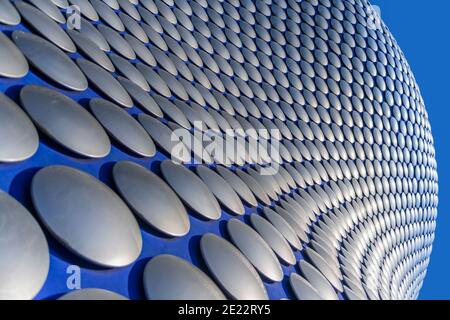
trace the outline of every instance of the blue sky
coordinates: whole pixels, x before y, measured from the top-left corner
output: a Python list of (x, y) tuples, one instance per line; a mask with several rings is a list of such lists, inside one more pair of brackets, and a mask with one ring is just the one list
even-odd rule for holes
[(430, 265), (420, 299), (450, 299), (450, 276), (449, 271), (450, 253), (447, 248), (450, 241), (450, 218), (448, 214), (450, 203), (450, 147), (448, 137), (450, 133), (449, 125), (450, 119), (449, 99), (450, 93), (449, 83), (450, 71), (450, 56), (449, 52), (450, 44), (450, 26), (447, 21), (450, 10), (450, 1), (440, 0), (421, 1), (417, 0), (373, 0), (372, 3), (380, 6), (382, 17), (394, 35), (407, 58), (418, 82), (430, 117), (437, 153), (439, 180), (439, 193), (440, 201), (436, 237)]

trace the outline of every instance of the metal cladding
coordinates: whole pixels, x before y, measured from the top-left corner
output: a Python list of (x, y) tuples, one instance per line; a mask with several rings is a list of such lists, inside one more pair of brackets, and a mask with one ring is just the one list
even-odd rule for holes
[[(417, 299), (430, 261), (436, 223), (438, 198), (437, 164), (430, 125), (419, 87), (401, 49), (368, 0), (88, 0), (16, 1), (2, 0), (0, 6), (0, 222), (0, 298), (125, 299)], [(58, 285), (75, 266), (85, 289), (70, 292)], [(212, 141), (223, 147), (212, 149)]]

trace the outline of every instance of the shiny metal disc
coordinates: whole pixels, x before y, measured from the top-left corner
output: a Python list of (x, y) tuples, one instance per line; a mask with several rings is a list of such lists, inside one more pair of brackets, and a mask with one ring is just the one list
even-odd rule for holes
[(22, 53), (14, 44), (4, 33), (0, 32), (0, 76), (4, 77), (13, 78), (20, 78), (25, 76), (29, 72), (29, 67), (27, 61)]
[(101, 300), (105, 301), (124, 300), (128, 300), (127, 298), (121, 295), (111, 291), (102, 289), (91, 288), (87, 289), (83, 289), (75, 290), (64, 295), (57, 300), (83, 300), (85, 301), (90, 300), (101, 301)]
[(225, 179), (234, 190), (241, 198), (245, 202), (249, 205), (253, 207), (257, 207), (257, 201), (255, 197), (249, 187), (234, 173), (228, 169), (222, 166), (217, 166), (216, 169), (219, 174)]
[(16, 162), (25, 160), (33, 156), (37, 151), (39, 144), (39, 136), (33, 124), (19, 106), (4, 94), (0, 93), (0, 162)]
[(232, 219), (227, 222), (227, 230), (233, 243), (247, 258), (262, 276), (271, 281), (278, 282), (283, 279), (283, 272), (277, 258), (272, 250), (269, 246), (259, 234), (246, 224), (236, 219)]
[(21, 31), (14, 31), (12, 35), (12, 39), (25, 56), (33, 66), (53, 81), (66, 88), (77, 91), (85, 91), (88, 87), (87, 79), (73, 61), (63, 52), (51, 43), (40, 37)]
[(161, 171), (165, 179), (187, 206), (203, 217), (210, 220), (218, 220), (221, 215), (221, 210), (219, 204), (213, 194), (204, 183), (201, 179), (188, 169), (180, 165), (176, 164), (170, 160), (166, 160), (161, 163)]
[(144, 271), (144, 288), (147, 298), (153, 300), (225, 300), (226, 298), (217, 286), (204, 272), (181, 258), (171, 255), (164, 254), (155, 257), (148, 262)]
[(147, 132), (158, 146), (163, 151), (169, 154), (171, 158), (177, 161), (184, 162), (190, 162), (190, 152), (183, 143), (179, 140), (177, 136), (173, 134), (173, 131), (159, 120), (150, 116), (143, 114), (139, 114), (138, 119), (141, 124)]
[(261, 202), (266, 205), (270, 204), (271, 201), (266, 193), (259, 183), (251, 176), (245, 172), (240, 169), (236, 171), (237, 174), (242, 180), (252, 191), (256, 198)]
[(72, 53), (76, 52), (76, 48), (74, 44), (70, 38), (60, 26), (48, 16), (44, 13), (35, 7), (24, 2), (16, 2), (15, 4), (22, 17), (40, 34), (48, 40), (63, 50)]
[(51, 18), (58, 23), (66, 23), (66, 20), (63, 15), (55, 4), (51, 1), (50, 1), (29, 0), (30, 4), (31, 3)]
[(145, 168), (132, 162), (124, 161), (118, 163), (114, 166), (113, 173), (113, 177), (119, 192), (130, 207), (141, 219), (154, 228), (167, 235), (174, 237), (180, 237), (185, 235), (189, 232), (190, 226), (190, 222), (186, 211), (181, 201), (173, 191), (163, 180), (153, 173)]
[(95, 98), (89, 101), (90, 109), (99, 122), (112, 137), (128, 150), (140, 156), (147, 157), (153, 157), (156, 153), (156, 148), (152, 140), (144, 129), (137, 120), (136, 120), (123, 109), (112, 103), (103, 99)]
[(291, 273), (289, 280), (291, 287), (294, 292), (294, 293), (298, 300), (312, 300), (316, 301), (319, 300), (323, 300), (323, 299), (314, 287), (305, 279), (299, 275), (295, 273)]
[(338, 300), (338, 296), (333, 288), (326, 278), (315, 268), (307, 262), (302, 259), (299, 263), (299, 267), (301, 272), (304, 277), (316, 290), (323, 299), (328, 300)]
[(39, 86), (34, 85), (30, 85), (23, 88), (20, 93), (20, 99), (23, 107), (31, 118), (41, 131), (61, 145), (73, 152), (82, 156), (93, 158), (101, 158), (107, 156), (111, 149), (111, 145), (108, 136), (93, 116), (76, 102), (68, 97), (56, 91)]
[(250, 221), (253, 227), (262, 237), (280, 259), (285, 263), (292, 265), (296, 264), (296, 259), (292, 250), (288, 243), (281, 233), (268, 221), (255, 213), (250, 216)]
[(143, 75), (127, 60), (119, 56), (114, 54), (110, 54), (109, 56), (116, 68), (118, 72), (122, 74), (125, 77), (132, 81), (146, 91), (150, 91), (150, 87)]
[(105, 52), (100, 49), (99, 46), (84, 34), (77, 31), (72, 30), (68, 30), (67, 32), (78, 48), (85, 56), (105, 69), (110, 72), (114, 72), (115, 68), (110, 59), (105, 53)]
[(257, 272), (246, 258), (232, 245), (227, 241), (213, 234), (209, 233), (202, 236), (200, 243), (200, 249), (204, 260), (208, 268), (218, 283), (230, 298), (241, 300), (267, 300), (268, 298), (266, 290)]
[(264, 207), (264, 214), (267, 218), (274, 226), (285, 238), (294, 249), (299, 250), (301, 249), (301, 244), (292, 226), (278, 214), (273, 210), (268, 207)]
[(127, 92), (121, 85), (110, 73), (106, 71), (102, 68), (95, 64), (89, 61), (82, 58), (77, 59), (77, 63), (80, 68), (92, 84), (100, 90), (104, 94), (115, 102), (124, 107), (129, 108), (133, 107), (133, 102)]
[(79, 170), (63, 166), (51, 166), (40, 170), (33, 178), (31, 186), (31, 196), (38, 215), (50, 233), (69, 250), (90, 262), (103, 267), (122, 267), (133, 263), (141, 253), (142, 245), (142, 238), (138, 224), (129, 209), (114, 192), (95, 178)]
[(242, 215), (244, 214), (244, 207), (238, 196), (228, 183), (219, 175), (207, 167), (202, 165), (196, 167), (196, 173), (203, 181), (215, 196), (220, 203), (225, 207), (235, 214)]
[(68, 0), (70, 4), (77, 6), (80, 10), (81, 14), (88, 18), (89, 20), (94, 21), (98, 21), (99, 17), (96, 11), (88, 0)]
[(5, 0), (7, 1), (1, 1), (0, 4), (0, 23), (10, 25), (18, 25), (21, 21), (21, 17), (20, 15), (15, 8), (11, 3), (10, 0)]
[(38, 293), (44, 284), (48, 274), (50, 261), (49, 250), (45, 236), (39, 225), (28, 211), (18, 202), (13, 198), (0, 190), (0, 260), (2, 261), (0, 265), (0, 299), (5, 300), (22, 300), (33, 299)]
[(53, 3), (60, 8), (65, 9), (69, 6), (68, 0), (51, 0), (52, 2)]
[(117, 79), (129, 94), (137, 106), (142, 109), (146, 112), (151, 114), (159, 118), (163, 117), (163, 114), (160, 108), (153, 98), (145, 91), (139, 86), (130, 80), (120, 76)]

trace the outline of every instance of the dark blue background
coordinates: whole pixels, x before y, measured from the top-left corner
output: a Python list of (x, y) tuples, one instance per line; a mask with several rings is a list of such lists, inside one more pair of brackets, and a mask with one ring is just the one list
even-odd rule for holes
[(450, 66), (450, 24), (449, 20), (450, 6), (450, 1), (442, 0), (373, 0), (372, 3), (380, 6), (382, 18), (390, 29), (406, 56), (418, 82), (430, 117), (437, 155), (439, 179), (439, 196), (440, 200), (436, 235), (431, 262), (420, 297), (422, 299), (450, 299), (450, 280), (449, 269), (450, 253), (448, 247), (450, 240), (450, 218), (448, 214), (450, 202), (450, 147), (448, 141), (450, 130), (449, 86)]

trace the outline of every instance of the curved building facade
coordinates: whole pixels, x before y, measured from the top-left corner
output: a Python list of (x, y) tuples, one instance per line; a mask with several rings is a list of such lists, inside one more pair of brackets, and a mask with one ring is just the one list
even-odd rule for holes
[(424, 280), (432, 249), (437, 214), (438, 182), (432, 132), (419, 87), (400, 47), (381, 18), (379, 10), (365, 0), (87, 0), (5, 1), (0, 6), (0, 299), (384, 299), (417, 299)]

